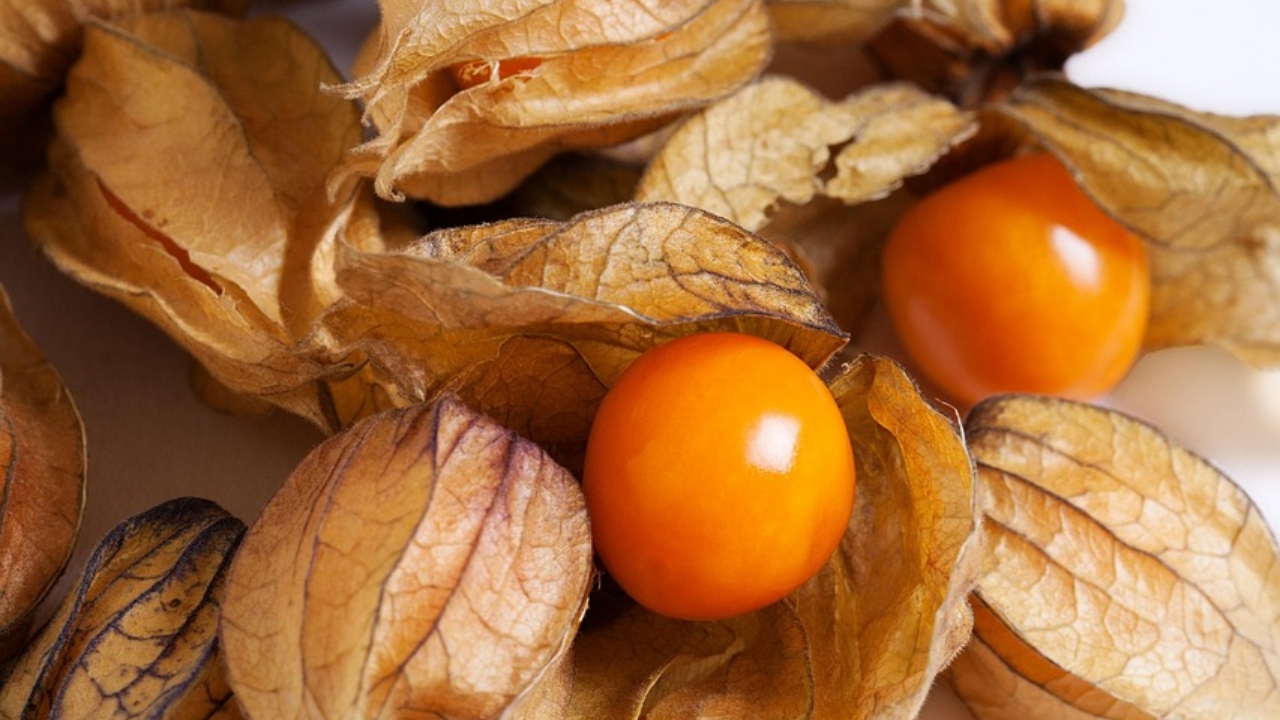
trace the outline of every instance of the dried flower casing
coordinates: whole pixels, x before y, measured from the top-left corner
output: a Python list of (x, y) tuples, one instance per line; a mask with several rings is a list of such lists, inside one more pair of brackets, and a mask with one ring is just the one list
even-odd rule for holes
[(85, 502), (86, 454), (84, 431), (77, 408), (60, 377), (16, 320), (6, 294), (0, 288), (0, 579), (0, 664), (23, 648), (34, 611), (66, 567), (77, 539)]
[(51, 170), (34, 186), (23, 211), (30, 235), (64, 272), (151, 320), (187, 349), (221, 385), (289, 409), (328, 429), (337, 423), (326, 410), (328, 383), (352, 372), (344, 358), (332, 360), (306, 346), (317, 315), (333, 298), (321, 250), (353, 215), (369, 209), (370, 197), (359, 192), (330, 203), (324, 181), (331, 168), (360, 137), (356, 107), (323, 91), (322, 86), (341, 80), (318, 45), (286, 20), (263, 18), (245, 21), (190, 11), (136, 15), (115, 24), (92, 22), (86, 31), (83, 56), (68, 75), (65, 94), (56, 106), (57, 137), (51, 152)]
[(658, 4), (593, 0), (527, 0), (496, 8), (480, 3), (446, 8), (401, 0), (382, 0), (382, 25), (374, 54), (348, 93), (363, 98), (379, 135), (350, 156), (342, 175), (373, 177), (380, 197), (410, 196), (446, 205), (478, 204), (502, 196), (557, 153), (569, 148), (613, 145), (646, 132), (678, 113), (700, 106), (741, 86), (761, 70), (772, 49), (767, 14), (761, 0), (683, 0)]
[(24, 720), (47, 718), (100, 718), (104, 719), (161, 718), (237, 720), (241, 717), (228, 686), (217, 639), (217, 620), (228, 564), (244, 531), (244, 525), (211, 502), (180, 497), (120, 523), (95, 547), (79, 583), (11, 669), (0, 688), (0, 716)]
[(365, 252), (343, 245), (336, 267), (337, 282), (348, 297), (323, 318), (330, 336), (369, 359), (374, 376), (402, 403), (430, 400), (442, 392), (453, 392), (506, 425), (541, 444), (570, 467), (580, 461), (590, 421), (604, 393), (629, 362), (645, 350), (671, 337), (705, 330), (736, 330), (764, 336), (789, 348), (813, 367), (821, 366), (846, 340), (799, 269), (775, 246), (722, 219), (684, 206), (656, 203), (611, 206), (560, 222), (524, 219), (438, 231), (400, 252)]
[(1112, 31), (1123, 17), (1124, 0), (1034, 0), (1030, 2), (1007, 0), (923, 0), (903, 9), (898, 18), (868, 43), (867, 49), (889, 78), (914, 82), (929, 91), (939, 93), (968, 108), (980, 106), (984, 101), (1001, 98), (1027, 77), (1040, 72), (1061, 72), (1068, 58), (1092, 45)]
[[(1213, 467), (1174, 444), (1149, 426), (1109, 410), (1068, 401), (1016, 396), (990, 400), (976, 407), (966, 422), (970, 449), (979, 465), (988, 541), (977, 593), (993, 621), (1003, 623), (1017, 641), (985, 642), (983, 648), (1011, 653), (1006, 665), (1016, 671), (1003, 685), (1046, 706), (1100, 707), (1104, 717), (1267, 718), (1280, 711), (1280, 548), (1262, 516), (1244, 493)], [(960, 690), (981, 687), (974, 675), (986, 661), (960, 661), (954, 670)], [(1078, 679), (1046, 682), (1044, 675), (1024, 670), (1038, 653), (1038, 667), (1054, 666)], [(1120, 702), (1095, 697), (1084, 704), (1081, 683)]]
[(900, 82), (873, 86), (833, 103), (801, 83), (783, 76), (769, 76), (687, 118), (670, 136), (646, 168), (635, 194), (638, 201), (677, 201), (713, 212), (770, 238), (799, 257), (841, 326), (856, 334), (875, 296), (880, 240), (904, 206), (898, 196), (887, 200), (909, 178), (926, 173), (935, 162), (977, 131), (976, 119), (947, 101)]
[(6, 151), (6, 162), (12, 157), (9, 152), (17, 150), (27, 153), (31, 138), (44, 138), (41, 122), (47, 105), (63, 82), (65, 74), (80, 52), (84, 24), (92, 19), (111, 19), (135, 13), (185, 6), (236, 15), (243, 14), (247, 4), (244, 0), (146, 0), (126, 2), (122, 0), (89, 0), (85, 2), (68, 2), (64, 0), (3, 0), (0, 4), (0, 147)]
[(375, 414), (324, 442), (303, 461), (253, 525), (232, 567), (220, 626), (235, 695), (251, 719), (370, 718), (414, 712), (459, 718), (516, 717), (523, 705), (543, 699), (536, 685), (561, 679), (557, 672), (584, 609), (593, 570), (585, 503), (575, 480), (534, 445), (449, 397), (435, 403)]
[(892, 20), (910, 4), (910, 0), (766, 0), (776, 35), (782, 42), (813, 42), (858, 44), (873, 36)]

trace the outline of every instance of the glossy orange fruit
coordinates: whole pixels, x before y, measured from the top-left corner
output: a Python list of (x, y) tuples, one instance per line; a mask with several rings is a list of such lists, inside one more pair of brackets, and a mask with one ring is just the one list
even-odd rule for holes
[(1065, 168), (1053, 156), (1038, 152), (987, 166), (922, 199), (905, 214), (888, 239), (882, 263), (883, 302), (906, 353), (922, 374), (962, 406), (1001, 392), (1040, 393), (1089, 400), (1108, 391), (1122, 379), (1140, 352), (1147, 322), (1150, 286), (1145, 243), (1105, 214), (1084, 195)]
[(847, 529), (854, 497), (855, 471), (849, 436), (840, 411), (826, 386), (806, 364), (781, 346), (753, 336), (731, 333), (705, 333), (677, 339), (645, 353), (626, 370), (606, 396), (593, 423), (586, 454), (583, 482), (597, 554), (616, 582), (638, 602), (656, 612), (683, 619), (723, 618), (754, 610), (779, 600), (815, 574), (827, 561)]

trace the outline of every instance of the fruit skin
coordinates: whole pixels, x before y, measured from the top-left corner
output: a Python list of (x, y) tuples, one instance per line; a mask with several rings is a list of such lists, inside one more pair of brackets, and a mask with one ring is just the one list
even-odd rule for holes
[(929, 195), (910, 208), (887, 239), (882, 266), (882, 298), (904, 350), (920, 372), (960, 405), (971, 405), (984, 397), (1005, 392), (1041, 393), (1082, 400), (1093, 399), (1114, 387), (1126, 374), (1141, 350), (1150, 303), (1150, 278), (1145, 244), (1094, 205), (1077, 186), (1066, 169), (1051, 154), (1035, 153), (989, 165)]
[(672, 617), (695, 620), (724, 618), (755, 610), (780, 599), (810, 578), (825, 564), (847, 530), (855, 493), (854, 459), (846, 426), (830, 391), (803, 361), (768, 340), (734, 333), (704, 333), (680, 338), (646, 352), (625, 371), (605, 398), (594, 421), (586, 452), (583, 483), (597, 554), (617, 583), (644, 607)]

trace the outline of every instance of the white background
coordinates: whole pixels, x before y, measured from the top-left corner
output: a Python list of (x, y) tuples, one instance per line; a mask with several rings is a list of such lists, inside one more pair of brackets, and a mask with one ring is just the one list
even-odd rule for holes
[[(86, 291), (60, 275), (32, 249), (21, 229), (16, 188), (0, 188), (0, 282), (8, 291), (20, 320), (61, 372), (84, 417), (89, 449), (89, 499), (80, 548), (68, 574), (77, 574), (90, 547), (115, 523), (172, 496), (195, 495), (212, 498), (248, 522), (319, 435), (300, 421), (280, 415), (265, 420), (224, 416), (201, 405), (187, 389), (188, 359), (165, 337), (118, 305)], [(1114, 34), (1072, 62), (1067, 71), (1081, 85), (1118, 87), (1161, 96), (1196, 108), (1234, 114), (1280, 112), (1280, 45), (1273, 38), (1280, 25), (1280, 4), (1267, 0), (1220, 0), (1212, 4), (1190, 0), (1131, 0), (1126, 19)], [(1280, 517), (1280, 373), (1256, 373), (1214, 349), (1187, 349), (1147, 355), (1108, 402), (1153, 422), (1227, 471), (1253, 496), (1275, 528)], [(313, 31), (334, 53), (339, 67), (348, 67), (356, 43), (377, 19), (373, 0), (290, 0), (277, 6)], [(968, 717), (951, 695), (941, 688), (931, 699), (923, 717), (938, 720)]]

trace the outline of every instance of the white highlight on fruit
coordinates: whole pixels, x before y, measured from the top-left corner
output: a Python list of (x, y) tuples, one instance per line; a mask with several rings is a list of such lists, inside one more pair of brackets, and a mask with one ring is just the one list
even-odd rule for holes
[(753, 427), (747, 440), (747, 456), (750, 464), (770, 472), (783, 473), (790, 471), (794, 463), (799, 442), (800, 422), (794, 417), (770, 414), (765, 416)]

